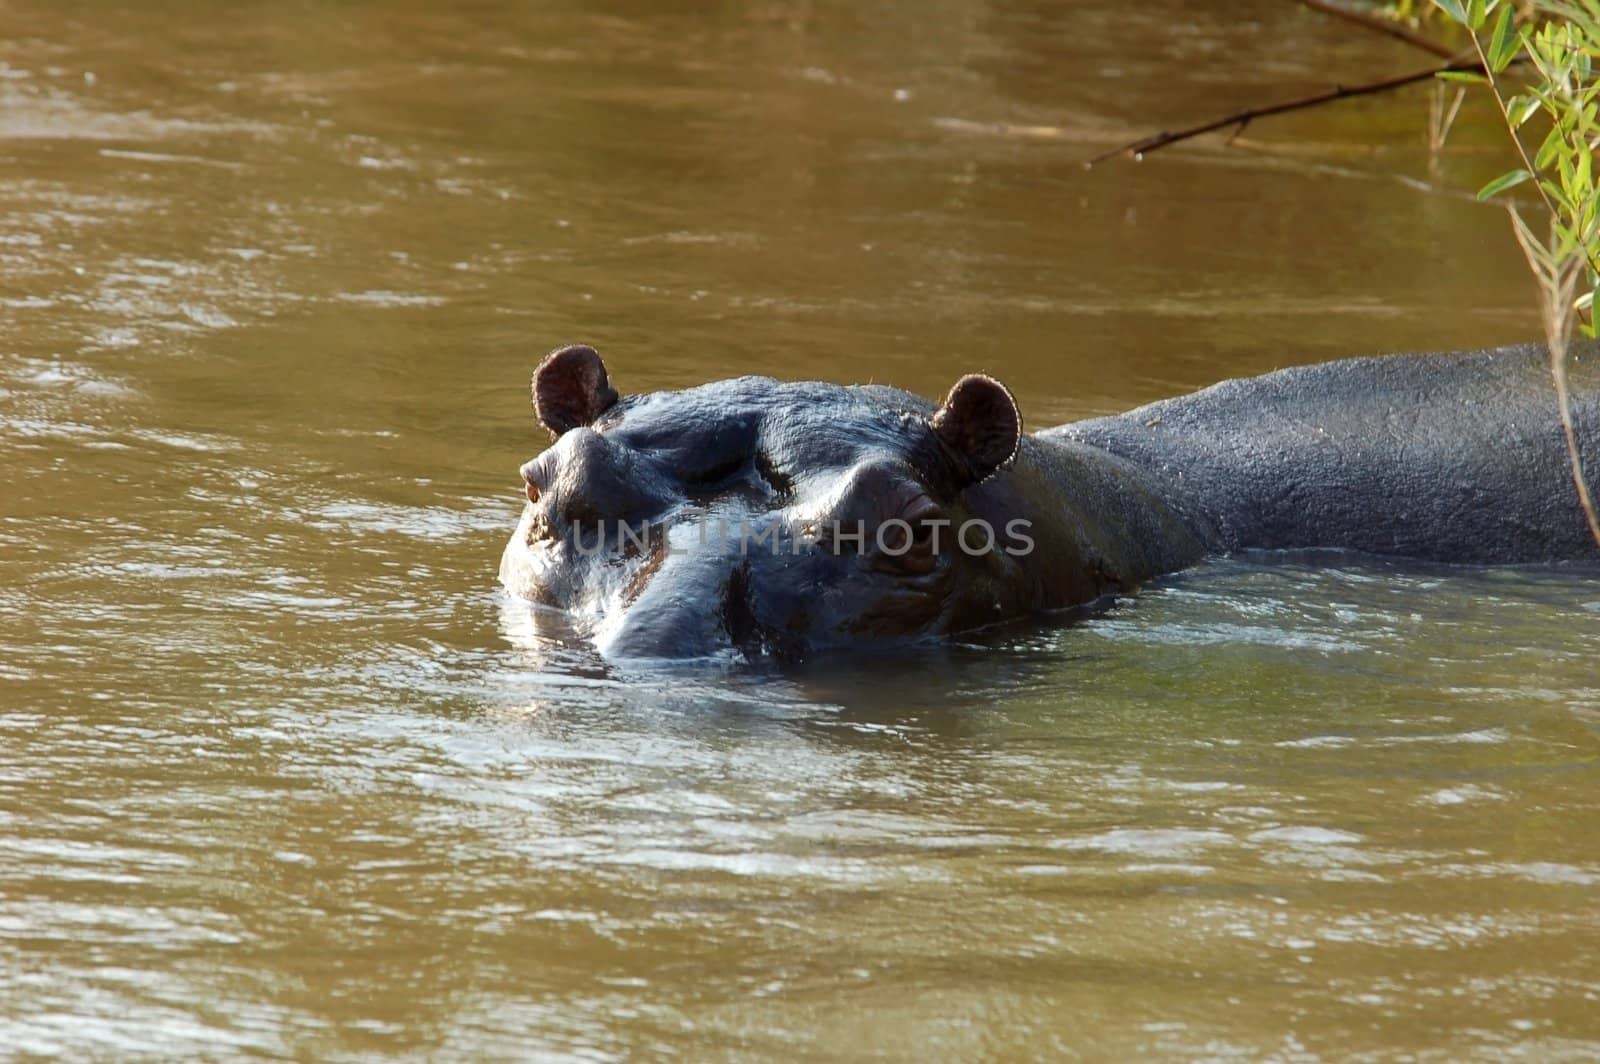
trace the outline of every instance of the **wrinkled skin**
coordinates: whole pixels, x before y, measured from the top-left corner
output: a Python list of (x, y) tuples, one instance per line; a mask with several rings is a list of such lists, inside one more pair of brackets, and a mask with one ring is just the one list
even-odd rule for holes
[[(1541, 352), (1528, 347), (1461, 356), (1411, 356), (1330, 363), (1222, 385), (1124, 414), (1025, 436), (1009, 392), (988, 377), (963, 377), (941, 407), (894, 388), (739, 378), (681, 391), (619, 397), (595, 351), (578, 345), (553, 352), (534, 375), (534, 408), (556, 442), (522, 469), (529, 501), (503, 557), (499, 577), (513, 595), (566, 612), (612, 657), (805, 659), (827, 649), (940, 637), (1047, 610), (1094, 603), (1212, 554), (1239, 550), (1327, 547), (1447, 561), (1543, 562), (1600, 558), (1579, 511)], [(1573, 367), (1580, 425), (1600, 436), (1600, 388), (1587, 350)], [(974, 519), (993, 529), (994, 547), (975, 529), (961, 550), (953, 530)], [(1593, 442), (1585, 442), (1590, 468), (1600, 468)]]

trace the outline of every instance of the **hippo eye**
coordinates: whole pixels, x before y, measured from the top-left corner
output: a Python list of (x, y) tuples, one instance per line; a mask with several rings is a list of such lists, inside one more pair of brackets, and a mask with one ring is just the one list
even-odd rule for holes
[(903, 575), (922, 575), (931, 572), (937, 565), (938, 555), (932, 548), (932, 528), (917, 522), (909, 522), (909, 527), (896, 520), (879, 529), (875, 551), (872, 556), (873, 569)]
[(925, 495), (915, 498), (903, 507), (896, 521), (904, 523), (890, 526), (892, 532), (885, 536), (885, 557), (881, 560), (883, 567), (905, 573), (919, 574), (931, 571), (937, 565), (939, 554), (945, 550), (949, 541), (949, 520), (932, 500)]
[(924, 494), (916, 497), (903, 507), (899, 516), (912, 527), (912, 544), (919, 548), (925, 548), (935, 540), (935, 531), (942, 527), (948, 528), (950, 520), (932, 499)]

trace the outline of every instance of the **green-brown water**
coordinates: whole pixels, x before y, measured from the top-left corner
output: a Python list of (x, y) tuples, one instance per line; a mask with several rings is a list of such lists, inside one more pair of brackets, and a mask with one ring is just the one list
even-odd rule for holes
[(1020, 1056), (1594, 1058), (1600, 1042), (1600, 578), (1553, 573), (1219, 562), (1150, 590), (1081, 626), (1007, 631), (942, 653), (773, 674), (633, 675), (535, 634), (493, 583), (499, 551), (520, 507), (516, 467), (537, 448), (525, 377), (544, 349), (580, 337), (602, 348), (621, 388), (645, 391), (745, 372), (896, 384), (934, 395), (971, 369), (1005, 378), (1034, 426), (1117, 409), (1235, 375), (1346, 354), (1491, 345), (1532, 335), (1528, 285), (1501, 213), (1462, 196), (1502, 164), (1487, 116), (1469, 109), (1446, 157), (1429, 164), (1421, 92), (1261, 124), (1231, 152), (1211, 144), (1084, 173), (1078, 160), (1121, 139), (1270, 97), (1413, 69), (1429, 59), (1285, 3), (1093, 5), (987, 0), (875, 6), (838, 3), (147, 3), (5, 0), (0, 12), (0, 1047), (19, 1058), (901, 1058)]

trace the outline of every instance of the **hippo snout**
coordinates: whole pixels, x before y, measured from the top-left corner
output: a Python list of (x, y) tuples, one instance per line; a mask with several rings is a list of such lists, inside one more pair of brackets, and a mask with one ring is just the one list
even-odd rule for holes
[(617, 658), (703, 658), (734, 654), (750, 659), (764, 657), (790, 662), (802, 658), (813, 635), (813, 600), (821, 585), (819, 559), (772, 556), (715, 548), (673, 554), (635, 584), (636, 596), (627, 608), (600, 625), (595, 638), (604, 653)]

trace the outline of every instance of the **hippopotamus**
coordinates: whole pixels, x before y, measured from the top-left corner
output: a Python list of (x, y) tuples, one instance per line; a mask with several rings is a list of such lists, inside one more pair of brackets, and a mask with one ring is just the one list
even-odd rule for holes
[[(1004, 385), (987, 374), (964, 375), (938, 404), (896, 388), (741, 377), (676, 391), (621, 395), (593, 347), (572, 344), (545, 357), (532, 376), (532, 405), (555, 442), (520, 468), (527, 502), (500, 564), (500, 580), (512, 595), (565, 613), (606, 657), (799, 661), (836, 649), (937, 639), (1052, 611), (1093, 608), (1214, 555), (1318, 549), (1472, 565), (1598, 563), (1600, 552), (1580, 504), (1544, 346), (1528, 345), (1458, 354), (1402, 355), (1341, 360), (1233, 380), (1126, 412), (1024, 434), (1017, 403)], [(1600, 470), (1600, 354), (1585, 345), (1569, 357), (1573, 412), (1583, 465)]]

